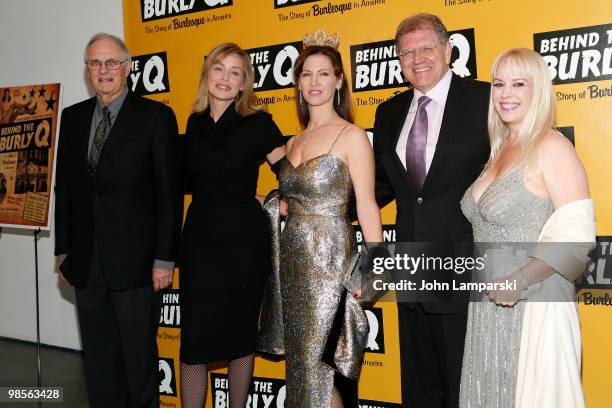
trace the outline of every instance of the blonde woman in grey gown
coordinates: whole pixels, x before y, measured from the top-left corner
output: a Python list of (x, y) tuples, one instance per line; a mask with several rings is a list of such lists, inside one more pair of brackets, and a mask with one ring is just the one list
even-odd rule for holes
[[(488, 265), (497, 280), (517, 283), (514, 291), (490, 291), (478, 302), (470, 302), (460, 392), (460, 408), (496, 408), (533, 406), (518, 395), (517, 378), (521, 376), (519, 366), (522, 341), (525, 309), (532, 305), (525, 302), (552, 291), (563, 292), (573, 300), (573, 280), (577, 275), (568, 276), (562, 268), (553, 269), (544, 256), (539, 258), (533, 254), (542, 229), (554, 210), (575, 202), (590, 201), (586, 173), (571, 143), (553, 128), (554, 115), (554, 97), (546, 64), (539, 55), (529, 49), (513, 49), (500, 55), (494, 65), (489, 116), (489, 130), (492, 149), (490, 159), (481, 175), (466, 192), (461, 202), (461, 208), (473, 227), (475, 242), (485, 243), (490, 248)], [(576, 307), (560, 325), (569, 327), (567, 340), (578, 353), (567, 353), (560, 359), (568, 361), (568, 365), (559, 364), (542, 383), (535, 385), (534, 395), (550, 392), (550, 396), (540, 399), (542, 407), (583, 407), (584, 403), (580, 381), (580, 340)], [(546, 365), (546, 354), (536, 355), (530, 366)], [(571, 396), (557, 398), (561, 388), (572, 388)], [(559, 386), (559, 378), (566, 378), (571, 387)]]
[(345, 317), (353, 329), (352, 336), (335, 346), (335, 354), (338, 372), (351, 377), (348, 383), (353, 390), (345, 396), (337, 391), (335, 379), (340, 379), (336, 372), (322, 361), (324, 349), (334, 334), (333, 324), (339, 310), (345, 311), (345, 302), (358, 302), (343, 287), (342, 282), (352, 256), (356, 250), (353, 230), (347, 212), (348, 203), (354, 191), (356, 198), (358, 216), (366, 242), (383, 242), (379, 211), (374, 196), (374, 160), (372, 150), (364, 130), (352, 124), (349, 92), (340, 56), (333, 43), (337, 38), (317, 33), (306, 45), (294, 64), (294, 75), (298, 90), (298, 115), (304, 130), (287, 143), (287, 162), (279, 174), (280, 192), (287, 200), (287, 219), (280, 241), (280, 283), (283, 312), (287, 391), (285, 408), (357, 407), (356, 381), (359, 373), (367, 327), (365, 313), (359, 308), (353, 308), (351, 314)]

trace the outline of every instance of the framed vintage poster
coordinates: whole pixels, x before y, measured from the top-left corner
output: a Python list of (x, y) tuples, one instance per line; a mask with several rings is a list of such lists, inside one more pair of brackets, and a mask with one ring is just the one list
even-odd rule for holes
[(0, 227), (8, 227), (49, 230), (50, 226), (49, 218), (52, 211), (54, 174), (61, 89), (60, 83), (17, 86), (0, 88)]

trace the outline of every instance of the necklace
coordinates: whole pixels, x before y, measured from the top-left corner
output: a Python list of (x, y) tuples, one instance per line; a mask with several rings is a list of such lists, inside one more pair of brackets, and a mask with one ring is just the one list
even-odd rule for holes
[(305, 134), (302, 143), (302, 148), (305, 146), (310, 136), (313, 132), (314, 130), (318, 129), (318, 127), (314, 127), (311, 129), (312, 128), (308, 128), (305, 130)]
[(328, 120), (317, 126), (310, 127), (306, 127), (303, 141), (301, 144), (303, 149), (309, 139), (311, 134), (318, 129), (328, 125), (329, 123), (334, 121), (337, 118), (328, 119)]

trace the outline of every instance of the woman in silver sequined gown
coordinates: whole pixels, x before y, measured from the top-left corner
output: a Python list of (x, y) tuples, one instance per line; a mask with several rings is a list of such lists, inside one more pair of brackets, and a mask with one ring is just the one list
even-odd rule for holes
[(337, 393), (335, 385), (335, 371), (322, 361), (324, 350), (329, 344), (334, 320), (339, 310), (344, 310), (345, 302), (356, 302), (342, 285), (351, 257), (355, 252), (354, 232), (348, 217), (348, 204), (355, 188), (359, 218), (366, 241), (381, 242), (382, 238), (379, 211), (374, 199), (373, 154), (364, 130), (351, 124), (349, 92), (338, 51), (331, 46), (312, 45), (305, 48), (295, 62), (294, 73), (300, 96), (299, 117), (305, 129), (288, 143), (288, 161), (279, 174), (280, 191), (287, 201), (287, 217), (280, 241), (280, 281), (283, 312), (287, 391), (286, 408), (305, 407), (316, 408), (357, 406), (356, 383), (365, 344), (361, 344), (367, 333), (367, 320), (364, 312), (358, 307), (350, 317), (356, 341), (342, 342), (336, 345), (335, 352), (343, 367), (355, 375), (350, 380), (353, 390), (352, 395), (346, 397)]
[[(461, 387), (460, 406), (473, 408), (514, 407), (515, 390), (524, 306), (525, 302), (518, 302), (512, 307), (500, 306), (485, 297), (479, 302), (473, 302), (469, 304)], [(553, 210), (552, 202), (547, 198), (540, 198), (526, 189), (523, 179), (524, 167), (519, 165), (489, 186), (475, 203), (472, 186), (468, 189), (461, 202), (462, 209), (467, 219), (472, 223), (475, 241), (489, 243), (536, 242), (541, 229)], [(526, 256), (509, 251), (506, 255), (508, 262), (520, 267), (530, 261)]]
[[(534, 406), (521, 404), (517, 389), (526, 299), (533, 299), (552, 288), (569, 294), (569, 300), (573, 299), (573, 283), (529, 252), (537, 244), (541, 230), (555, 209), (566, 204), (589, 196), (585, 172), (571, 144), (561, 135), (552, 129), (554, 117), (554, 100), (546, 65), (535, 52), (524, 49), (515, 49), (502, 54), (494, 65), (489, 120), (489, 127), (492, 149), (491, 158), (483, 173), (466, 192), (461, 202), (462, 211), (472, 224), (476, 246), (487, 251), (487, 281), (506, 279), (517, 284), (516, 291), (492, 291), (469, 305), (460, 394), (460, 408), (503, 408)], [(581, 407), (582, 392), (580, 388), (572, 401), (556, 402), (547, 400), (546, 407)], [(553, 373), (544, 384), (532, 385), (541, 389), (556, 388), (555, 382), (559, 373)], [(580, 369), (562, 373), (561, 377), (572, 377), (580, 385)], [(558, 177), (560, 163), (572, 169), (563, 171), (563, 180)], [(579, 367), (579, 356), (567, 354), (564, 358), (577, 360), (575, 366)], [(577, 331), (577, 314), (575, 321), (566, 322)]]

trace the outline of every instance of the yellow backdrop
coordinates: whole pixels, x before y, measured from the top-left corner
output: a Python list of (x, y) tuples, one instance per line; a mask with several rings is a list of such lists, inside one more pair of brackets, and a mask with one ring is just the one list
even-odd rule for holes
[[(180, 130), (184, 131), (198, 84), (203, 59), (216, 43), (233, 41), (250, 51), (255, 66), (258, 97), (266, 104), (285, 136), (300, 131), (295, 112), (295, 95), (291, 81), (290, 65), (299, 50), (304, 33), (311, 33), (320, 28), (341, 34), (340, 49), (352, 88), (357, 123), (367, 129), (372, 128), (376, 105), (404, 89), (390, 42), (399, 20), (422, 10), (439, 15), (453, 34), (453, 71), (458, 74), (490, 81), (490, 68), (496, 55), (509, 48), (520, 46), (534, 49), (545, 56), (554, 75), (558, 112), (558, 124), (566, 135), (574, 138), (577, 150), (587, 169), (597, 210), (598, 235), (606, 242), (612, 234), (612, 184), (608, 180), (611, 173), (612, 95), (612, 25), (608, 0), (586, 0), (579, 2), (568, 0), (424, 0), (418, 1), (390, 0), (125, 0), (124, 4), (125, 34), (127, 43), (137, 62), (130, 77), (130, 85), (137, 92), (170, 105), (177, 114)], [(611, 267), (606, 268), (605, 257), (610, 255), (610, 247), (605, 246), (599, 264), (594, 266), (585, 284), (586, 295), (580, 306), (583, 340), (583, 379), (588, 407), (608, 407), (609, 401), (611, 355), (612, 317), (610, 305), (592, 305), (592, 300), (610, 288)], [(379, 326), (365, 357), (359, 391), (362, 407), (395, 407), (400, 400), (397, 310), (394, 303), (379, 303), (368, 314)], [(174, 290), (165, 296), (159, 338), (162, 406), (178, 407), (180, 320), (179, 292), (176, 283)], [(258, 358), (250, 407), (281, 407), (284, 399), (283, 364)], [(227, 384), (222, 369), (214, 371), (206, 406), (225, 407)], [(257, 191), (264, 195), (277, 184), (267, 167), (261, 174)], [(383, 210), (383, 223), (394, 224), (395, 206), (391, 204)]]

